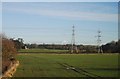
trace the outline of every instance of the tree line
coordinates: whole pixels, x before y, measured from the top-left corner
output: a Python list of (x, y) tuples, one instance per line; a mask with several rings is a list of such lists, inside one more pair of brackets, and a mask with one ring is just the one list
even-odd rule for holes
[[(28, 48), (26, 49), (31, 49), (35, 48), (40, 49), (51, 49), (66, 50), (70, 50), (71, 48), (71, 44), (67, 44), (63, 45), (59, 44), (44, 44), (46, 43), (40, 44), (34, 44), (36, 43), (32, 44), (28, 44), (22, 43), (25, 41), (21, 38), (14, 39), (10, 38), (10, 40), (14, 42), (16, 50), (24, 49)], [(101, 45), (101, 47), (103, 51), (103, 53), (119, 53), (120, 51), (120, 39), (117, 41), (112, 41), (108, 43), (104, 44), (106, 45)], [(97, 53), (98, 51), (98, 46), (96, 45), (76, 45), (76, 46), (80, 53)]]
[(104, 52), (111, 53), (120, 53), (120, 38), (119, 40), (115, 42), (115, 41), (110, 42), (104, 45), (102, 45), (102, 48)]
[[(44, 44), (46, 43), (40, 44), (34, 44), (36, 43), (32, 44), (25, 44), (23, 39), (22, 38), (18, 38), (16, 39), (10, 38), (9, 40), (13, 42), (15, 44), (15, 48), (17, 51), (21, 49), (27, 49), (25, 48), (30, 49), (36, 48), (39, 49), (51, 49), (66, 50), (70, 50), (71, 48), (71, 44), (67, 44), (63, 45), (59, 44)], [(104, 44), (106, 45), (101, 45), (101, 47), (103, 51), (103, 53), (119, 53), (120, 51), (120, 39), (117, 41), (112, 41), (108, 43)], [(80, 53), (97, 53), (98, 51), (98, 46), (96, 45), (76, 45), (76, 46)]]

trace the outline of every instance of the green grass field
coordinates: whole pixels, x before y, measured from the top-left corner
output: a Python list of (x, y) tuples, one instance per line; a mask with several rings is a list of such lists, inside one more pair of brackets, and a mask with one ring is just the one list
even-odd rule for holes
[(97, 77), (95, 76), (104, 77), (117, 77), (118, 75), (118, 55), (116, 54), (112, 55), (114, 54), (87, 54), (89, 55), (85, 54), (21, 54), (17, 56), (17, 58), (20, 62), (20, 64), (18, 68), (17, 69), (16, 74), (15, 72), (14, 77)]

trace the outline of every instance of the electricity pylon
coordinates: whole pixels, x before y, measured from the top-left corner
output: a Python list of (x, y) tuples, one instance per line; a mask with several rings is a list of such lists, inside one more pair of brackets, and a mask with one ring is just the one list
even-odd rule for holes
[(103, 51), (101, 45), (101, 31), (99, 29), (98, 32), (96, 33), (98, 33), (96, 37), (97, 37), (97, 47), (98, 53), (103, 53)]
[(76, 45), (75, 44), (75, 26), (73, 24), (72, 31), (72, 40), (71, 44), (72, 42), (71, 47), (71, 53), (78, 53), (78, 50)]

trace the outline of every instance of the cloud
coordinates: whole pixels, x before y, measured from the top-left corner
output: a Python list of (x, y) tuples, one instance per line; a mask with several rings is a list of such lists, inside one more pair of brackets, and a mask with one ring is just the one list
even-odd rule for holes
[(102, 13), (88, 12), (74, 11), (60, 10), (55, 10), (47, 9), (33, 8), (12, 8), (14, 7), (10, 8), (5, 9), (5, 10), (13, 12), (17, 12), (22, 13), (36, 15), (49, 16), (53, 17), (62, 18), (74, 20), (85, 20), (96, 21), (100, 21), (113, 22), (117, 22), (118, 18), (118, 14), (112, 14), (106, 13)]

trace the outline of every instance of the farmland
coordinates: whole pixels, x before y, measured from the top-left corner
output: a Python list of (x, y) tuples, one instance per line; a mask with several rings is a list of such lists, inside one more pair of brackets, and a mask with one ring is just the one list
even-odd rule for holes
[(17, 57), (17, 58), (20, 62), (20, 66), (17, 69), (16, 74), (15, 72), (14, 77), (117, 77), (118, 75), (118, 55), (116, 54), (38, 54), (34, 53), (36, 54), (19, 54)]

